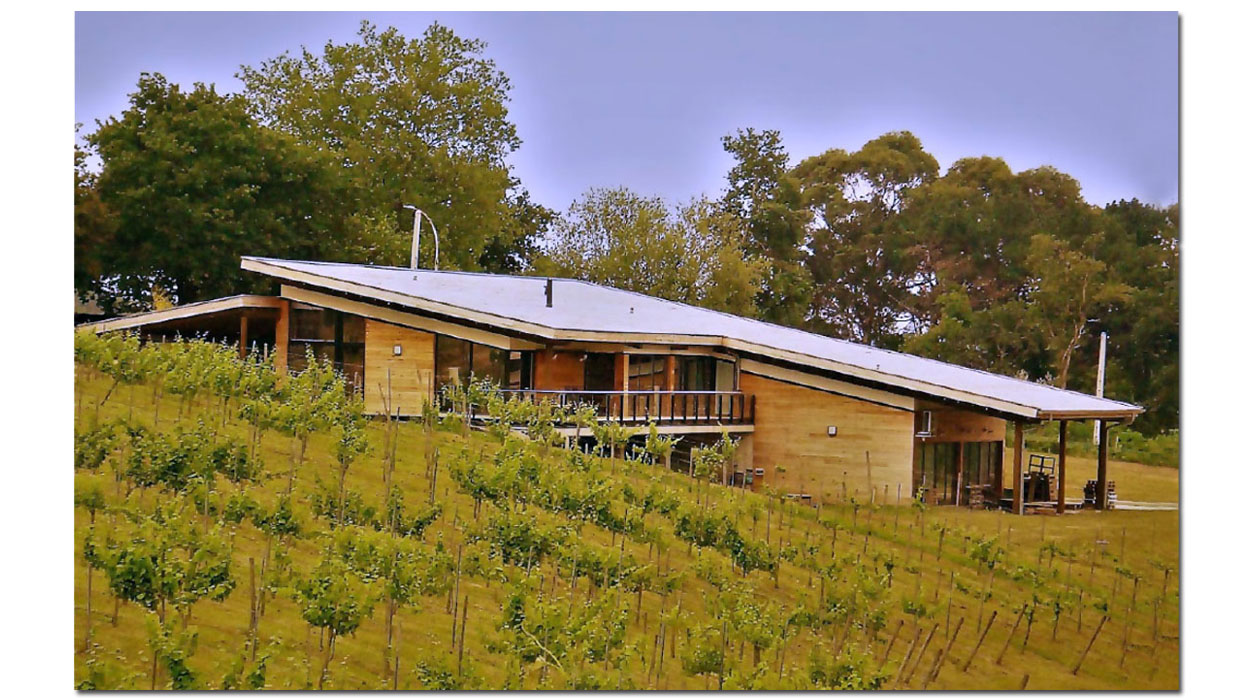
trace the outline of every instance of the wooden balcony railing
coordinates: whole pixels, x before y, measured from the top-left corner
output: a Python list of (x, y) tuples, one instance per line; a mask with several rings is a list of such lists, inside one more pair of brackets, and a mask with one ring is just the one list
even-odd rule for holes
[(523, 390), (501, 390), (506, 398), (513, 397), (534, 402), (549, 401), (561, 407), (571, 407), (582, 404), (595, 407), (598, 418), (628, 424), (639, 424), (655, 421), (657, 425), (752, 425), (755, 415), (755, 396), (739, 392), (697, 391), (646, 391), (637, 392), (603, 391)]

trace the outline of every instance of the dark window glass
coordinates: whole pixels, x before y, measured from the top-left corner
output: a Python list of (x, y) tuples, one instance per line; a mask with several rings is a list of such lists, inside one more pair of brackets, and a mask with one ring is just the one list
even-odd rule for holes
[(347, 314), (342, 314), (342, 342), (347, 343), (354, 343), (365, 344), (365, 320), (363, 317)]
[(442, 335), (436, 335), (435, 356), (436, 389), (448, 384), (457, 383), (463, 383), (468, 380), (471, 372), (471, 344), (466, 341)]
[(507, 389), (533, 389), (533, 351), (511, 351), (508, 358), (508, 378)]
[(713, 357), (681, 357), (678, 361), (678, 386), (681, 391), (712, 391), (715, 387), (716, 376)]
[(629, 382), (628, 386), (631, 391), (651, 391), (655, 389), (662, 389), (664, 385), (664, 363), (662, 357), (650, 355), (630, 355), (628, 364), (629, 374)]
[(615, 369), (614, 364), (615, 356), (610, 353), (588, 353), (584, 362), (584, 388), (588, 391), (610, 391), (615, 389), (614, 384)]
[(344, 375), (350, 386), (359, 388), (364, 380), (364, 343), (344, 343), (340, 349), (341, 359), (338, 364), (338, 368)]
[(484, 345), (474, 344), (472, 350), (472, 368), (475, 378), (481, 380), (485, 379), (500, 387), (507, 388), (508, 376), (508, 351), (499, 349)]
[(335, 318), (339, 312), (328, 309), (316, 309), (292, 308), (289, 338), (299, 340), (312, 340), (333, 341), (335, 337)]

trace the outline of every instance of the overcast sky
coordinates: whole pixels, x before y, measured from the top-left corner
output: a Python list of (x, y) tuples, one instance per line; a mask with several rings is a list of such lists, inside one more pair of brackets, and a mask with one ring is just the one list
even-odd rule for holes
[(433, 20), (488, 43), (487, 53), (513, 82), (510, 113), (524, 144), (511, 160), (516, 173), (538, 202), (562, 211), (588, 187), (625, 186), (675, 201), (720, 193), (730, 161), (720, 148), (720, 137), (740, 127), (779, 128), (794, 161), (835, 147), (853, 150), (885, 131), (912, 130), (945, 168), (961, 156), (1000, 155), (1016, 170), (1050, 164), (1076, 177), (1092, 204), (1134, 198), (1164, 205), (1178, 200), (1178, 16), (1174, 13), (571, 14), (409, 13), (77, 13), (75, 119), (91, 132), (97, 120), (121, 113), (141, 71), (160, 72), (176, 83), (214, 82), (222, 92), (240, 89), (235, 72), (285, 51), (352, 39), (362, 18), (416, 37)]

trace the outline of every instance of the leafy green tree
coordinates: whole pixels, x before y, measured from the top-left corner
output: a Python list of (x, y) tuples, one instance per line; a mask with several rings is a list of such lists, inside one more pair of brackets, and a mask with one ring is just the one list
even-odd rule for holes
[(1081, 360), (1074, 369), (1074, 382), (1081, 387), (1095, 387), (1094, 361), (1098, 352), (1095, 330), (1108, 330), (1109, 348), (1106, 391), (1110, 395), (1144, 405), (1149, 409), (1135, 421), (1134, 429), (1147, 433), (1155, 433), (1180, 426), (1180, 302), (1179, 206), (1157, 207), (1136, 201), (1111, 203), (1103, 211), (1104, 242), (1094, 253), (1109, 266), (1109, 273), (1133, 288), (1127, 301), (1103, 313), (1099, 323), (1080, 351)]
[(756, 297), (765, 267), (765, 262), (747, 254), (740, 222), (701, 199), (672, 211), (661, 198), (647, 198), (625, 188), (591, 189), (570, 207), (566, 215), (558, 220), (534, 269), (537, 274), (577, 278), (703, 307), (745, 315), (754, 315)]
[[(402, 264), (408, 263), (408, 235), (413, 219), (401, 206), (411, 203), (429, 214), (440, 234), (442, 268), (509, 271), (520, 270), (550, 214), (531, 200), (510, 173), (506, 160), (521, 144), (507, 110), (510, 81), (484, 53), (487, 46), (481, 40), (462, 38), (443, 25), (432, 24), (416, 39), (407, 38), (394, 28), (383, 30), (363, 21), (355, 41), (339, 44), (327, 42), (320, 53), (304, 48), (296, 55), (285, 53), (254, 66), (243, 66), (238, 74), (253, 110), (262, 123), (294, 137), (301, 144), (332, 155), (352, 184), (357, 210), (385, 228), (405, 245), (378, 248), (366, 260), (377, 263)], [(433, 261), (433, 236), (423, 236), (422, 261)]]
[(812, 278), (806, 264), (811, 215), (802, 202), (799, 182), (790, 171), (790, 157), (784, 148), (779, 131), (747, 128), (722, 137), (723, 149), (736, 160), (727, 176), (727, 189), (721, 201), (722, 208), (738, 219), (746, 230), (746, 252), (767, 261), (762, 282), (756, 294), (756, 305), (762, 319), (793, 326), (803, 326), (809, 317), (812, 288)]
[[(85, 140), (100, 157), (101, 171), (92, 179), (77, 178), (76, 279), (80, 294), (93, 293), (108, 313), (152, 307), (155, 288), (170, 294), (180, 303), (262, 289), (267, 283), (242, 273), (238, 258), (245, 254), (311, 259), (333, 259), (346, 224), (339, 210), (326, 204), (349, 199), (331, 156), (255, 123), (244, 98), (219, 94), (214, 87), (197, 83), (187, 92), (158, 74), (142, 74), (127, 111), (102, 123)], [(93, 225), (102, 206), (110, 212), (108, 225)]]
[(1115, 304), (1127, 301), (1132, 291), (1129, 286), (1108, 277), (1105, 263), (1045, 234), (1038, 234), (1032, 238), (1027, 264), (1035, 281), (1031, 297), (1030, 316), (1035, 318), (1049, 349), (1056, 374), (1055, 384), (1063, 389), (1067, 387), (1074, 354), (1089, 327), (1089, 321)]
[(810, 268), (814, 280), (813, 325), (825, 333), (877, 346), (896, 348), (909, 317), (909, 299), (919, 284), (916, 243), (900, 219), (912, 191), (938, 176), (938, 163), (910, 132), (896, 132), (877, 137), (852, 154), (838, 148), (802, 161), (794, 171), (801, 184), (803, 200), (814, 212), (817, 224), (812, 234)]

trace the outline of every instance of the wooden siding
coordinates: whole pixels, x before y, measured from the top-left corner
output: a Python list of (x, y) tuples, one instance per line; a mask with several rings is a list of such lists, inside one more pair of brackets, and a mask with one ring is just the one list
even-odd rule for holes
[(1006, 434), (1006, 420), (926, 402), (919, 402), (917, 409), (919, 418), (922, 410), (932, 411), (931, 436), (923, 439), (927, 442), (978, 442), (1003, 441)]
[[(390, 369), (390, 386), (394, 408), (403, 416), (419, 415), (425, 402), (433, 399), (434, 372), (434, 334), (385, 323), (366, 318), (365, 335), (365, 378), (364, 387), (365, 409), (367, 413), (381, 414), (385, 412), (388, 373)], [(402, 355), (396, 356), (393, 350), (396, 345), (401, 345)]]
[[(756, 479), (756, 488), (768, 486), (786, 493), (806, 493), (829, 502), (841, 498), (845, 482), (848, 495), (867, 500), (872, 486), (881, 502), (885, 486), (889, 503), (895, 503), (897, 484), (906, 498), (912, 473), (914, 418), (911, 412), (784, 382), (745, 372), (739, 377), (742, 391), (756, 396), (756, 416), (752, 450), (754, 466), (765, 470), (764, 476)], [(837, 426), (837, 436), (828, 437), (828, 426)], [(870, 465), (867, 473), (866, 460), (868, 450)]]
[(537, 351), (534, 357), (534, 368), (533, 381), (535, 390), (568, 390), (575, 391), (584, 389), (584, 365), (581, 359), (583, 352)]

